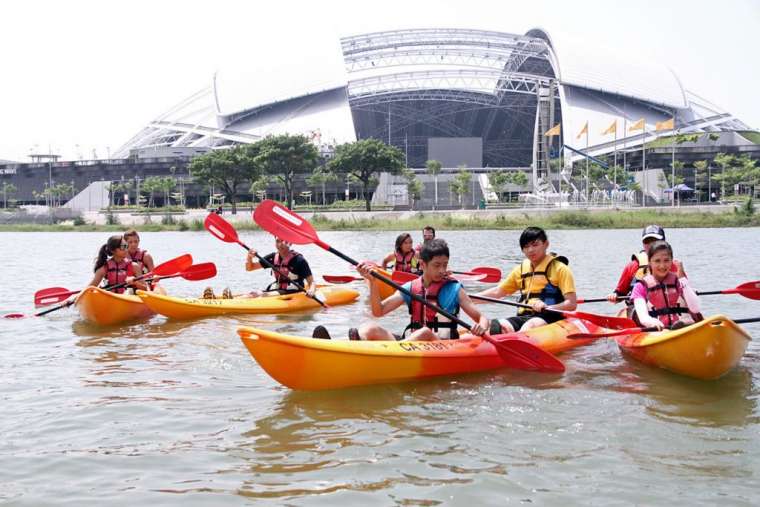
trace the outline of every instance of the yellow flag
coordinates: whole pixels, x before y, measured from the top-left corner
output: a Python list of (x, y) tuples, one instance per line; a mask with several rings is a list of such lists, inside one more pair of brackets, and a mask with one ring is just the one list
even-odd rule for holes
[(606, 130), (601, 133), (602, 135), (606, 135), (616, 133), (617, 129), (617, 120), (615, 120)]
[(673, 130), (674, 128), (674, 118), (671, 118), (671, 119), (656, 123), (656, 127), (655, 130), (657, 131), (668, 130)]
[(637, 121), (629, 127), (629, 133), (630, 131), (639, 130), (644, 130), (645, 126), (645, 120), (646, 119), (642, 118), (641, 119)]
[(544, 136), (550, 137), (555, 136), (559, 136), (561, 132), (561, 124), (559, 123), (544, 133)]
[(577, 136), (576, 139), (580, 139), (583, 135), (588, 133), (588, 121), (587, 121), (582, 129)]

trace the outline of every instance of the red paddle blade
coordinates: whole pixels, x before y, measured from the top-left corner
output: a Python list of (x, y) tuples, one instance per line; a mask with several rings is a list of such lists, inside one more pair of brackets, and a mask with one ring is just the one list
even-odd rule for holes
[(57, 303), (65, 300), (72, 295), (76, 294), (81, 291), (72, 291), (62, 287), (50, 287), (52, 288), (43, 289), (35, 293), (34, 304), (36, 306), (45, 306)]
[(265, 200), (254, 209), (253, 218), (258, 225), (275, 236), (281, 239), (294, 244), (307, 244), (319, 242), (318, 236), (311, 224), (280, 204), (272, 200)]
[(12, 314), (7, 314), (3, 316), (3, 318), (10, 319), (15, 319), (24, 318), (25, 316), (24, 314), (18, 313), (10, 313)]
[(481, 273), (458, 273), (452, 277), (460, 281), (484, 281), (486, 275)]
[(479, 281), (486, 283), (498, 283), (502, 278), (502, 273), (500, 269), (492, 267), (483, 266), (479, 267), (476, 267), (471, 270), (471, 272), (476, 273), (481, 273), (486, 275), (485, 277)]
[(574, 311), (565, 311), (564, 314), (569, 317), (573, 317), (591, 322), (599, 326), (610, 329), (627, 329), (636, 327), (636, 323), (632, 320), (628, 318), (601, 315)]
[(238, 243), (238, 236), (237, 232), (233, 226), (223, 218), (215, 213), (210, 213), (204, 221), (204, 226), (208, 232), (219, 239), (226, 242), (234, 243)]
[(217, 272), (215, 264), (210, 262), (193, 265), (179, 274), (184, 279), (192, 281), (204, 280), (216, 276)]
[(395, 282), (399, 284), (403, 284), (414, 280), (420, 277), (419, 275), (407, 272), (399, 271), (393, 271), (391, 275), (391, 279)]
[(323, 279), (328, 283), (339, 284), (350, 283), (350, 282), (363, 280), (363, 278), (351, 276), (327, 275), (323, 275)]
[(483, 338), (493, 344), (506, 364), (512, 368), (524, 370), (539, 371), (549, 373), (562, 373), (566, 370), (563, 363), (553, 355), (526, 341), (515, 338), (504, 338), (498, 339), (484, 334)]
[(760, 281), (755, 281), (742, 284), (733, 289), (726, 292), (739, 294), (750, 299), (756, 300), (760, 300)]
[(152, 274), (159, 276), (166, 276), (187, 270), (192, 265), (193, 261), (191, 254), (184, 254), (173, 259), (167, 261), (153, 268)]

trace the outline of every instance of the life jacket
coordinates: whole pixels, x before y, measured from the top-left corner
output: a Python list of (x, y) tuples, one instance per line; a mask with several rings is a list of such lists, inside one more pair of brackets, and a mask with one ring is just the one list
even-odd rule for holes
[(147, 252), (146, 250), (142, 250), (138, 249), (134, 254), (128, 253), (129, 258), (131, 258), (131, 261), (138, 264), (138, 268), (137, 273), (144, 274), (148, 272), (147, 266), (145, 266), (144, 259)]
[(639, 267), (635, 273), (630, 285), (631, 291), (633, 287), (649, 273), (649, 264), (647, 251), (641, 251), (636, 253), (631, 256), (631, 260), (634, 260), (638, 262)]
[(654, 317), (660, 320), (665, 326), (670, 327), (681, 318), (678, 316), (689, 312), (683, 301), (683, 290), (676, 275), (670, 271), (663, 280), (659, 281), (651, 274), (646, 275), (639, 283), (643, 283), (646, 287), (647, 293), (647, 304), (650, 316)]
[(408, 254), (404, 255), (397, 251), (393, 254), (395, 255), (394, 271), (398, 271), (414, 273), (418, 272), (417, 266), (418, 264), (416, 256), (415, 251), (410, 251)]
[(290, 250), (288, 254), (283, 258), (276, 252), (272, 263), (275, 268), (272, 273), (276, 280), (266, 290), (270, 290), (275, 288), (283, 291), (300, 290), (291, 282), (298, 281), (302, 286), (304, 280), (298, 277), (295, 273), (291, 273), (290, 265), (292, 261), (302, 255), (294, 250)]
[[(127, 277), (133, 275), (133, 267), (130, 259), (126, 258), (117, 263), (113, 258), (107, 260), (105, 267), (106, 271), (105, 275), (106, 285), (107, 286), (125, 283)], [(120, 294), (125, 292), (126, 287), (119, 287), (121, 288), (109, 289), (111, 291)]]
[[(539, 299), (547, 305), (556, 305), (566, 300), (559, 287), (551, 282), (551, 269), (555, 262), (560, 262), (566, 265), (569, 264), (568, 258), (552, 253), (547, 255), (551, 258), (542, 271), (533, 271), (530, 260), (524, 259), (521, 265), (521, 291), (519, 302), (529, 304), (531, 300)], [(518, 309), (518, 315), (529, 315), (534, 313), (531, 309), (523, 308)], [(535, 278), (540, 276), (543, 280), (539, 279), (537, 284)]]
[[(402, 337), (406, 335), (407, 331), (428, 327), (442, 339), (459, 339), (457, 324), (403, 293), (404, 299), (408, 307), (410, 315), (410, 323), (404, 330)], [(425, 289), (422, 277), (405, 284), (405, 286), (410, 292), (427, 300), (456, 316), (459, 314), (459, 292), (462, 286), (456, 279), (445, 278), (439, 282), (433, 282)]]

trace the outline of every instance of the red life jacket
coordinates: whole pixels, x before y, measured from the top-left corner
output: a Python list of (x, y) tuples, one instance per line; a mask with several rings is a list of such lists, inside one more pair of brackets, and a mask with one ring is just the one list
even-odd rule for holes
[(688, 308), (683, 305), (683, 290), (679, 282), (676, 274), (669, 272), (663, 280), (659, 282), (652, 274), (648, 274), (639, 282), (646, 285), (647, 291), (647, 300), (650, 316), (658, 318), (664, 325), (670, 327), (680, 319), (679, 314), (689, 313)]
[[(127, 276), (133, 276), (133, 268), (131, 260), (128, 258), (124, 258), (121, 262), (117, 263), (113, 258), (107, 260), (105, 267), (106, 271), (105, 278), (108, 286), (125, 283)], [(126, 287), (119, 287), (121, 288), (109, 289), (113, 292), (121, 294), (125, 292)]]
[(147, 266), (145, 266), (144, 259), (147, 252), (146, 250), (140, 250), (139, 248), (135, 254), (128, 253), (128, 255), (131, 259), (131, 261), (139, 265), (138, 273), (142, 274), (147, 273)]
[(408, 254), (404, 255), (397, 251), (394, 253), (395, 257), (394, 271), (398, 271), (414, 273), (417, 271), (417, 263), (415, 259), (415, 252), (411, 250)]
[[(410, 298), (408, 305), (410, 316), (410, 324), (406, 327), (402, 336), (406, 334), (406, 330), (415, 330), (426, 326), (444, 339), (459, 339), (456, 323), (450, 321), (430, 308), (415, 300)], [(439, 282), (433, 282), (425, 289), (422, 276), (411, 282), (410, 292), (425, 299), (455, 315), (459, 313), (458, 297), (453, 299), (454, 302), (446, 307), (439, 304), (438, 297), (442, 289), (450, 283), (455, 283), (459, 285), (459, 281), (449, 278), (445, 278)], [(442, 333), (441, 330), (449, 330)]]
[(274, 284), (270, 285), (269, 289), (276, 284), (276, 287), (281, 290), (287, 290), (291, 288), (292, 280), (290, 276), (290, 263), (297, 257), (302, 255), (294, 250), (290, 250), (287, 256), (283, 258), (276, 251), (272, 265), (273, 264), (275, 268), (272, 275), (276, 278)]

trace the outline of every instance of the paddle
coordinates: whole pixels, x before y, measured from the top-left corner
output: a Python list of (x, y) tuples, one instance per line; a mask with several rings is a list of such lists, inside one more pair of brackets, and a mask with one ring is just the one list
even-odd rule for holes
[[(572, 317), (588, 321), (596, 324), (602, 327), (616, 329), (629, 328), (636, 324), (631, 319), (618, 317), (600, 315), (588, 313), (572, 311), (556, 310), (547, 308), (545, 311), (558, 313), (568, 317)], [(530, 305), (473, 294), (468, 295), (473, 299), (523, 308), (532, 309)]]
[[(237, 232), (232, 225), (219, 215), (211, 212), (206, 218), (204, 222), (204, 227), (214, 236), (223, 241), (230, 243), (236, 243), (240, 245), (248, 251), (251, 249), (239, 239)], [(315, 295), (309, 295), (304, 286), (295, 280), (290, 280), (291, 283), (306, 293), (308, 297), (319, 303), (324, 309), (329, 307)], [(282, 274), (273, 264), (257, 253), (255, 256), (264, 267), (277, 271)]]
[[(568, 335), (567, 338), (574, 339), (590, 339), (603, 338), (636, 334), (647, 332), (651, 332), (662, 331), (655, 327), (649, 327), (645, 328), (639, 327), (630, 327), (632, 328), (621, 329), (616, 331), (600, 333), (577, 333)], [(734, 323), (739, 324), (756, 322), (760, 322), (760, 317), (753, 318), (748, 318), (733, 320)]]
[[(186, 280), (191, 281), (197, 281), (207, 279), (216, 276), (217, 272), (215, 264), (212, 262), (208, 262), (192, 265), (187, 269), (179, 273), (169, 275), (155, 276), (146, 280), (150, 282), (171, 278), (181, 277)], [(120, 284), (112, 288), (117, 288), (128, 284)]]
[[(414, 280), (420, 276), (420, 275), (412, 273), (400, 271), (393, 271), (391, 274), (391, 279), (395, 282), (401, 284)], [(462, 274), (452, 277), (459, 281), (482, 281), (487, 275), (483, 273), (474, 273), (470, 274)]]
[[(151, 276), (158, 275), (164, 277), (168, 277), (180, 271), (190, 268), (192, 264), (192, 256), (188, 253), (167, 261), (155, 267), (153, 271), (135, 278), (135, 280), (141, 280)], [(70, 307), (77, 299), (71, 299), (62, 304), (32, 315), (35, 316), (42, 316), (60, 309)], [(14, 313), (3, 316), (6, 318), (22, 318), (26, 316), (20, 313)], [(128, 285), (124, 283), (104, 287), (104, 290), (110, 290)], [(67, 292), (64, 299), (68, 298), (72, 295), (79, 293), (81, 290)]]
[[(42, 289), (36, 292), (34, 298), (34, 302), (35, 306), (46, 306), (67, 300), (72, 295), (78, 294), (82, 290), (71, 291), (62, 287), (50, 287), (52, 288)], [(161, 276), (173, 274), (186, 269), (192, 265), (192, 256), (189, 254), (184, 254), (154, 267), (154, 270), (139, 277), (136, 279), (142, 279), (154, 275), (159, 275)], [(115, 286), (107, 286), (105, 290), (116, 288)]]
[[(276, 236), (296, 244), (314, 244), (330, 252), (355, 266), (359, 263), (320, 240), (311, 224), (293, 212), (271, 200), (265, 200), (255, 208), (253, 216), (256, 223), (264, 229)], [(557, 358), (528, 342), (512, 338), (498, 340), (486, 334), (482, 338), (494, 345), (500, 356), (512, 367), (516, 368), (560, 373), (564, 371), (564, 365)], [(454, 322), (471, 331), (472, 326), (445, 310), (418, 295), (413, 294), (403, 287), (375, 271), (370, 271), (371, 276), (403, 293), (422, 304), (434, 310)]]
[(483, 266), (479, 267), (476, 267), (468, 272), (453, 271), (453, 273), (463, 275), (472, 275), (483, 274), (487, 276), (476, 280), (485, 283), (496, 283), (500, 281), (502, 276), (502, 272), (498, 268)]
[[(697, 296), (728, 294), (738, 294), (749, 299), (760, 300), (760, 281), (750, 281), (742, 284), (734, 288), (714, 291), (696, 291)], [(608, 301), (606, 298), (595, 298), (591, 299), (578, 299), (577, 304), (588, 303), (603, 302)], [(618, 296), (617, 301), (627, 300), (628, 296)]]
[(323, 275), (323, 278), (326, 282), (336, 284), (342, 284), (349, 283), (355, 281), (365, 280), (361, 277), (347, 276), (337, 275)]

